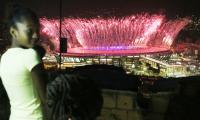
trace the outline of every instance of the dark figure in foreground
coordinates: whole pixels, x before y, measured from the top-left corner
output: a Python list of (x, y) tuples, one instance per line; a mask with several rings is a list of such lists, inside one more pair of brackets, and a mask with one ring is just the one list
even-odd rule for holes
[(77, 74), (59, 74), (53, 81), (48, 84), (48, 105), (50, 109), (51, 119), (52, 120), (95, 120), (97, 116), (101, 115), (100, 114), (101, 108), (102, 108), (103, 100), (100, 89), (93, 79), (89, 79), (91, 78), (81, 76)]

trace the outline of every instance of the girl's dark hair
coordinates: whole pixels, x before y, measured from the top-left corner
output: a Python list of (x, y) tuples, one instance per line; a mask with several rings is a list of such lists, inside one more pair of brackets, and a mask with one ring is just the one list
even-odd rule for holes
[(31, 10), (27, 8), (23, 7), (18, 4), (11, 2), (12, 3), (7, 3), (5, 10), (4, 19), (4, 24), (3, 29), (4, 27), (4, 33), (3, 35), (4, 39), (9, 41), (10, 43), (10, 36), (11, 38), (9, 31), (11, 27), (16, 27), (16, 23), (18, 22), (22, 22), (23, 18), (27, 18), (32, 20), (34, 24), (39, 26), (40, 25), (39, 20), (39, 19), (35, 13)]
[(32, 20), (36, 25), (39, 25), (39, 20), (36, 14), (31, 10), (27, 8), (26, 8), (14, 3), (9, 3), (7, 6), (6, 10), (5, 11), (5, 22), (8, 29), (13, 26), (14, 28), (17, 21), (18, 22), (22, 22), (23, 18), (28, 18)]

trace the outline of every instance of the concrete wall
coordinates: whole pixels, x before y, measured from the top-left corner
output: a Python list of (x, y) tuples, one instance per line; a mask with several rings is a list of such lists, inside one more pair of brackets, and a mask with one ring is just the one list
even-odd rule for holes
[(141, 120), (141, 115), (136, 103), (136, 97), (137, 93), (129, 91), (110, 90), (107, 89), (102, 91), (103, 95), (104, 102), (102, 111), (101, 112), (101, 116), (99, 116), (97, 120)]

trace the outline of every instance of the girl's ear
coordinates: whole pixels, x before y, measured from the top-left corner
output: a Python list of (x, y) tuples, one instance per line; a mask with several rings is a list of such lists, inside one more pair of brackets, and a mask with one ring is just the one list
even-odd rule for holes
[(17, 30), (15, 28), (11, 27), (10, 29), (10, 33), (13, 38), (16, 38), (17, 37), (16, 33), (17, 35)]

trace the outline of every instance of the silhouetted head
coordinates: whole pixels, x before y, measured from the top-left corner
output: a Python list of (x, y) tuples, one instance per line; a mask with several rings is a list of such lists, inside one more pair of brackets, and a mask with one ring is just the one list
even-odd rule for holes
[(6, 23), (8, 31), (10, 34), (12, 41), (12, 46), (15, 47), (21, 47), (28, 48), (33, 47), (35, 43), (36, 43), (39, 38), (39, 26), (40, 28), (39, 20), (37, 16), (34, 12), (27, 8), (21, 7), (23, 6), (15, 5), (10, 5), (7, 10), (6, 13), (7, 11)]

